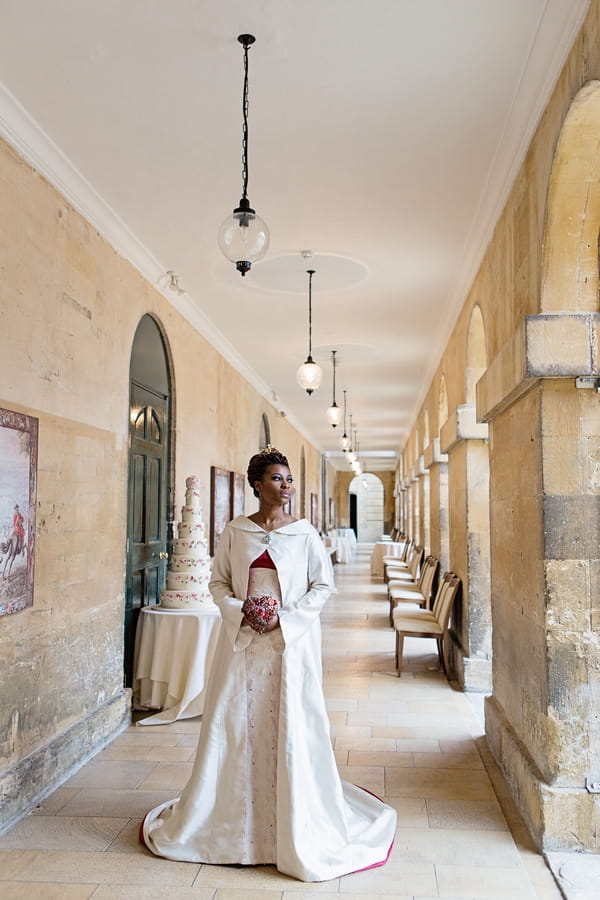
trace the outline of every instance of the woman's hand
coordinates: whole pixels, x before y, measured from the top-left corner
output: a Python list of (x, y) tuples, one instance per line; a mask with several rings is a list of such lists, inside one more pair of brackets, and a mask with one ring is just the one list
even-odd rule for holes
[(263, 630), (263, 633), (267, 633), (271, 632), (280, 626), (279, 617), (276, 613), (269, 621)]

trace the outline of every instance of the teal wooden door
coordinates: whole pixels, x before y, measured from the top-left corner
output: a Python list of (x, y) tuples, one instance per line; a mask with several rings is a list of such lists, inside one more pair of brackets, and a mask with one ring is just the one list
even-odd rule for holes
[[(167, 392), (166, 361), (162, 340), (156, 324), (149, 316), (145, 316), (138, 329), (132, 356), (130, 391), (129, 456), (126, 588), (125, 593), (124, 649), (125, 684), (131, 687), (133, 679), (133, 662), (136, 628), (141, 609), (158, 603), (165, 583), (167, 566), (169, 479), (169, 396)], [(148, 385), (148, 381), (159, 385), (158, 390)], [(136, 379), (135, 374), (141, 375), (144, 383)]]

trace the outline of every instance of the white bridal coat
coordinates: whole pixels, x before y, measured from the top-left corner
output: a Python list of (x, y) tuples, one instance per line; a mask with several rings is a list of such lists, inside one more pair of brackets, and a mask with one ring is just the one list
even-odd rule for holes
[(326, 881), (385, 861), (395, 834), (396, 811), (367, 792), (340, 779), (330, 742), (329, 726), (322, 689), (321, 637), (319, 612), (333, 589), (331, 566), (317, 531), (304, 519), (271, 531), (266, 546), (264, 530), (243, 515), (230, 522), (222, 534), (215, 558), (210, 589), (222, 615), (223, 623), (207, 690), (199, 745), (192, 775), (180, 798), (151, 810), (144, 823), (144, 838), (149, 849), (157, 855), (173, 859), (218, 864), (239, 863), (235, 850), (244, 843), (247, 730), (247, 703), (245, 651), (251, 642), (261, 638), (247, 626), (241, 628), (241, 607), (246, 594), (250, 564), (267, 549), (277, 569), (283, 599), (279, 616), (284, 645), (282, 664), (277, 757), (276, 840), (276, 866), (280, 871), (303, 881)]

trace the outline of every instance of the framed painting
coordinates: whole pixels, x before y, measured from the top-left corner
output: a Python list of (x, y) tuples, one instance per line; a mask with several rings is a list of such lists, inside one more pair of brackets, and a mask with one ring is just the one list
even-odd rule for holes
[(314, 527), (318, 529), (318, 495), (315, 493), (311, 493), (311, 503), (310, 507), (311, 511), (311, 523)]
[(245, 475), (238, 473), (230, 472), (231, 484), (231, 519), (244, 514), (245, 508)]
[(38, 419), (16, 412), (0, 408), (0, 615), (17, 612), (33, 605), (34, 564), (35, 560), (35, 529), (38, 440)]
[(229, 471), (213, 466), (211, 470), (210, 491), (210, 554), (214, 556), (217, 547), (222, 533), (231, 516), (231, 480)]

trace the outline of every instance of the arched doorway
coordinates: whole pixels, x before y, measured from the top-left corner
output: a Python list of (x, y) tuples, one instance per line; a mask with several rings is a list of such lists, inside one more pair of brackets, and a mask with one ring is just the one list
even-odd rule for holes
[(363, 542), (374, 542), (379, 540), (383, 532), (384, 518), (384, 491), (383, 484), (379, 478), (371, 473), (365, 473), (352, 479), (349, 486), (350, 497), (352, 509), (352, 497), (356, 496), (356, 532), (357, 540)]
[(131, 686), (133, 674), (133, 655), (137, 622), (141, 608), (158, 603), (166, 575), (170, 485), (171, 437), (170, 409), (171, 391), (170, 367), (164, 340), (157, 323), (151, 315), (145, 315), (138, 325), (132, 347), (130, 366), (130, 398), (127, 543), (127, 565), (125, 599), (124, 646), (125, 684)]

